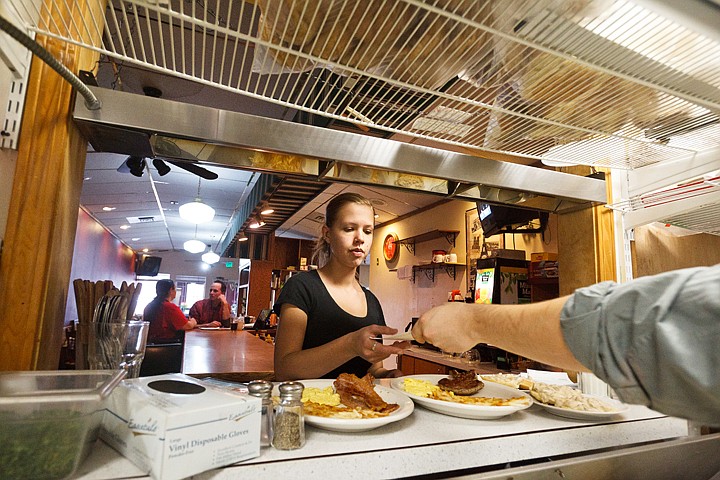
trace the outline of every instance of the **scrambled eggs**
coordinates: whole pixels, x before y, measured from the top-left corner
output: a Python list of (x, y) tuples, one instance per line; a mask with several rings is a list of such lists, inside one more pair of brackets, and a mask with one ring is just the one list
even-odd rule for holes
[(340, 405), (340, 397), (334, 390), (332, 386), (329, 386), (323, 389), (312, 387), (308, 387), (303, 390), (302, 398), (302, 402), (313, 402), (321, 405), (336, 406)]
[(411, 378), (404, 379), (404, 383), (403, 387), (406, 392), (417, 396), (424, 397), (429, 397), (434, 393), (440, 390), (438, 386), (433, 384), (428, 381)]

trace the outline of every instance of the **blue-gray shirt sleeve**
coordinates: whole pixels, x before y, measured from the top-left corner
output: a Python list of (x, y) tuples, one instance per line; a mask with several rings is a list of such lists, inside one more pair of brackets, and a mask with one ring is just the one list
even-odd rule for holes
[(614, 389), (619, 398), (625, 402), (645, 405), (660, 412), (701, 421), (708, 425), (720, 425), (720, 265), (687, 269), (641, 278), (625, 284), (606, 282), (580, 289), (570, 296), (561, 313), (561, 326), (566, 343), (579, 361)]

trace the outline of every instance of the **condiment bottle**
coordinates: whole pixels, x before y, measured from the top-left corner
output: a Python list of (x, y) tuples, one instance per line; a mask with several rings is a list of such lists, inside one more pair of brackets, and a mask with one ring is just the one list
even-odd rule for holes
[(271, 397), (272, 389), (272, 383), (265, 380), (256, 380), (248, 383), (248, 390), (250, 395), (260, 398), (262, 400), (261, 413), (261, 422), (260, 445), (264, 447), (270, 446), (273, 438), (273, 409)]
[(301, 448), (305, 443), (305, 439), (302, 398), (302, 394), (304, 387), (302, 383), (296, 382), (284, 382), (279, 385), (280, 402), (275, 408), (273, 423), (274, 427), (272, 442), (272, 446), (280, 450), (291, 450)]

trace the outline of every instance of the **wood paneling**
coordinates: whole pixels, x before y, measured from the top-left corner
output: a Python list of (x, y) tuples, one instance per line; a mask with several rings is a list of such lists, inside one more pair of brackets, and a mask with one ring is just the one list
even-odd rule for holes
[(249, 295), (247, 310), (247, 315), (257, 316), (262, 309), (270, 308), (271, 291), (270, 286), (272, 271), (274, 267), (272, 261), (251, 260), (250, 276)]
[[(558, 264), (560, 276), (559, 291), (560, 296), (569, 294), (578, 288), (607, 280), (615, 280), (615, 256), (613, 214), (611, 210), (602, 205), (560, 215), (558, 219)], [(572, 173), (584, 173), (583, 168), (579, 167)]]
[[(28, 85), (19, 148), (0, 269), (0, 303), (3, 307), (3, 314), (0, 318), (0, 370), (56, 369), (62, 340), (64, 314), (66, 303), (87, 144), (71, 120), (72, 90), (69, 84), (40, 60), (33, 58)], [(98, 54), (38, 35), (37, 41), (72, 71), (92, 70)], [(65, 3), (67, 10), (42, 13), (53, 18), (51, 23), (59, 26), (81, 23), (80, 17), (102, 16), (102, 6), (92, 5), (97, 10), (91, 13), (86, 1)]]

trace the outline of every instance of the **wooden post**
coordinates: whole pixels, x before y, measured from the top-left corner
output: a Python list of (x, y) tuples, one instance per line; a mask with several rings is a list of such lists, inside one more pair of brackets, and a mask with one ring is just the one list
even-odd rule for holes
[[(9, 208), (6, 235), (0, 260), (0, 303), (3, 307), (0, 324), (0, 370), (22, 370), (57, 369), (62, 338), (64, 314), (70, 281), (70, 274), (87, 145), (71, 118), (74, 97), (71, 86), (54, 71), (37, 58), (33, 58), (28, 84), (14, 180)], [(92, 69), (98, 57), (97, 53), (39, 35), (36, 40), (73, 72)], [(65, 3), (62, 11), (43, 9), (43, 14), (57, 20), (53, 25), (80, 25), (91, 15), (99, 19), (104, 13), (104, 6), (79, 0)]]
[[(615, 256), (614, 227), (612, 211), (603, 205), (599, 205), (574, 212), (558, 215), (558, 264), (560, 273), (559, 292), (561, 296), (572, 293), (575, 289), (603, 281), (616, 279), (615, 270)], [(569, 173), (585, 174), (590, 173), (588, 167), (573, 167)], [(610, 184), (608, 179), (608, 189)]]

